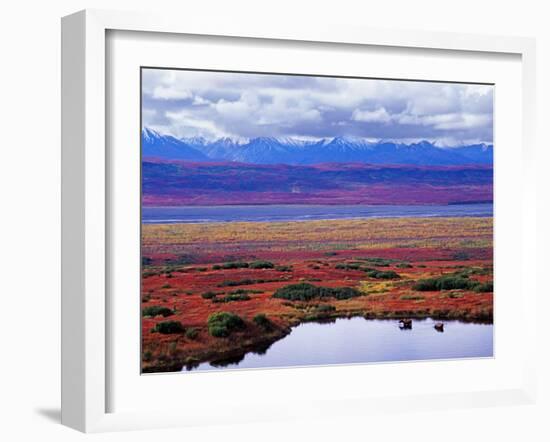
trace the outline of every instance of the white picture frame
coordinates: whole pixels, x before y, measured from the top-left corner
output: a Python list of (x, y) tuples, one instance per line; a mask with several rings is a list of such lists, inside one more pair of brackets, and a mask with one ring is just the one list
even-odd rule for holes
[[(110, 232), (106, 227), (109, 214), (108, 164), (106, 122), (109, 113), (106, 76), (107, 56), (106, 34), (110, 31), (130, 31), (169, 34), (248, 38), (291, 42), (336, 43), (343, 45), (366, 45), (387, 48), (434, 49), (444, 51), (466, 51), (476, 53), (512, 54), (521, 57), (522, 93), (521, 150), (523, 162), (521, 200), (521, 253), (522, 277), (535, 258), (535, 177), (534, 171), (535, 45), (534, 39), (409, 31), (394, 31), (336, 26), (282, 27), (263, 23), (210, 23), (206, 20), (181, 21), (178, 17), (155, 16), (150, 14), (87, 10), (63, 18), (62, 25), (62, 350), (62, 424), (86, 432), (208, 424), (214, 417), (198, 412), (192, 416), (182, 410), (145, 410), (125, 412), (109, 412), (108, 394), (112, 386), (108, 374), (110, 351), (107, 335), (109, 320), (107, 253)], [(260, 410), (257, 405), (242, 403), (239, 409), (253, 411), (243, 416), (229, 413), (215, 415), (216, 422), (243, 422), (292, 417), (323, 417), (331, 415), (360, 415), (381, 409), (391, 412), (413, 408), (422, 409), (482, 406), (517, 403), (531, 403), (535, 397), (535, 339), (526, 339), (521, 385), (510, 388), (471, 391), (451, 394), (446, 392), (409, 396), (365, 397), (316, 400), (309, 409), (276, 407)], [(534, 281), (523, 277), (521, 281), (522, 305), (532, 316), (536, 316), (536, 289)], [(536, 321), (521, 323), (523, 336), (534, 338)]]

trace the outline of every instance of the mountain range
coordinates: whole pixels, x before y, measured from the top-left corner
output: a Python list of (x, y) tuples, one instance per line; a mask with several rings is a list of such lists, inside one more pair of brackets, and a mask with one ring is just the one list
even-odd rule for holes
[(225, 137), (212, 142), (200, 137), (179, 139), (170, 135), (164, 135), (145, 127), (142, 131), (142, 157), (163, 160), (179, 160), (199, 162), (233, 162), (255, 164), (272, 164), (307, 165), (327, 163), (347, 163), (392, 164), (430, 166), (493, 165), (493, 146), (484, 143), (453, 147), (440, 147), (428, 141), (422, 141), (408, 144), (389, 141), (369, 141), (365, 139), (352, 137), (339, 137), (314, 141), (307, 141), (291, 138), (260, 137), (241, 142)]

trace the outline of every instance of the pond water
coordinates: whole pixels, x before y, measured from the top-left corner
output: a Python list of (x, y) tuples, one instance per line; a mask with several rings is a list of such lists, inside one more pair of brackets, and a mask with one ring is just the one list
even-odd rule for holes
[(192, 206), (170, 207), (142, 207), (142, 220), (143, 224), (168, 223), (200, 223), (223, 222), (244, 222), (303, 221), (339, 219), (383, 218), (404, 217), (454, 217), (477, 216), (490, 217), (493, 213), (493, 203), (481, 203), (477, 204), (423, 205), (278, 205), (222, 206)]
[(262, 354), (251, 352), (244, 355), (241, 360), (226, 361), (215, 365), (208, 363), (201, 364), (192, 370), (212, 370), (246, 368), (266, 368), (317, 365), (345, 364), (440, 359), (493, 357), (493, 325), (485, 324), (466, 323), (457, 321), (444, 321), (444, 332), (439, 332), (433, 328), (436, 321), (431, 319), (413, 320), (412, 329), (400, 329), (397, 320), (369, 320), (357, 317), (349, 319), (338, 319), (331, 323), (304, 323), (294, 328), (290, 334), (263, 350)]

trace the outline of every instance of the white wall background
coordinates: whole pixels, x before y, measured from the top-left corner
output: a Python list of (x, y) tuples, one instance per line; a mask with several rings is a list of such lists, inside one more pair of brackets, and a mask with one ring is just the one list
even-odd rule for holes
[[(169, 11), (180, 15), (182, 22), (193, 20), (194, 15), (213, 15), (242, 20), (273, 21), (284, 26), (287, 21), (350, 24), (378, 27), (535, 36), (538, 44), (538, 97), (540, 208), (539, 229), (540, 241), (538, 274), (543, 281), (548, 235), (541, 230), (549, 225), (547, 207), (549, 184), (547, 169), (549, 157), (545, 134), (550, 122), (549, 102), (550, 56), (550, 14), (543, 1), (529, 0), (515, 2), (468, 0), (444, 1), (440, 0), (330, 1), (279, 0), (275, 1), (217, 0), (186, 1), (150, 0), (58, 0), (48, 1), (20, 0), (4, 4), (0, 18), (0, 149), (0, 185), (2, 214), (0, 218), (0, 274), (3, 280), (0, 289), (0, 438), (7, 441), (46, 439), (64, 441), (82, 440), (87, 437), (59, 425), (60, 285), (60, 17), (84, 8)], [(94, 441), (149, 441), (153, 438), (238, 441), (251, 440), (391, 440), (428, 440), (433, 438), (447, 441), (482, 440), (550, 440), (550, 382), (549, 333), (540, 326), (540, 400), (535, 406), (467, 410), (370, 416), (359, 422), (342, 419), (322, 422), (290, 422), (286, 423), (94, 435)], [(549, 310), (548, 291), (540, 284), (540, 309)]]

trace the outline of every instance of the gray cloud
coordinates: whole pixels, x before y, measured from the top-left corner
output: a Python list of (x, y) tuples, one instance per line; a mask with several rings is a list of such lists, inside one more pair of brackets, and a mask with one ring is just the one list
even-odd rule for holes
[(290, 136), (308, 138), (324, 138), (340, 136), (355, 136), (373, 139), (414, 140), (425, 139), (447, 145), (480, 142), (493, 143), (493, 86), (384, 80), (213, 72), (144, 69), (142, 78), (143, 125), (181, 138), (197, 136), (213, 139), (226, 136), (243, 139), (261, 136)]

